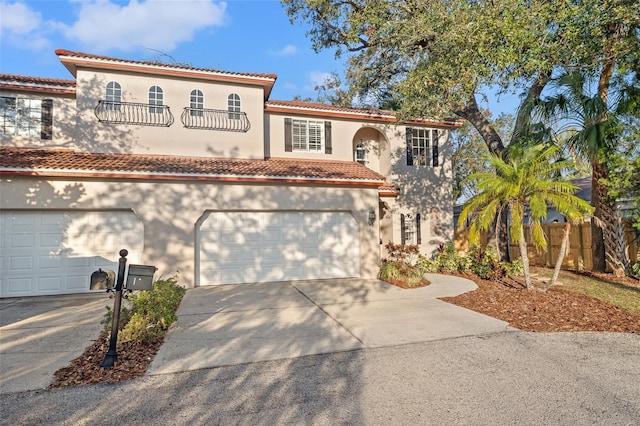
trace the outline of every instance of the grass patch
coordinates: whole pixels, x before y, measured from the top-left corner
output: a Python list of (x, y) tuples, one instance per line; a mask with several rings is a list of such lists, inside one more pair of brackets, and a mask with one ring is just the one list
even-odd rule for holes
[[(634, 281), (631, 277), (629, 283), (618, 283), (592, 276), (563, 270), (560, 273), (558, 280), (559, 282), (558, 287), (566, 290), (585, 295), (589, 297), (597, 299), (619, 307), (633, 314), (640, 314), (640, 282)], [(550, 268), (532, 268), (532, 273), (534, 273), (540, 278), (550, 278), (553, 272)]]

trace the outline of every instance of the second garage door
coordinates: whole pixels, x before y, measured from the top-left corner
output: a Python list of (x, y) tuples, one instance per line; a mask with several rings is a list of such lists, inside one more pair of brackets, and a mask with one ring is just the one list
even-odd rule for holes
[(200, 285), (204, 285), (275, 281), (359, 277), (359, 250), (358, 223), (350, 213), (344, 212), (211, 212), (203, 220), (198, 232), (199, 256), (198, 260)]

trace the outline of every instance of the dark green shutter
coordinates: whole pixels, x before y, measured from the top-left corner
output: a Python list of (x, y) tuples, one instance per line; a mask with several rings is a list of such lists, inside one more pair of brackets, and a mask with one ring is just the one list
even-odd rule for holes
[(405, 218), (404, 214), (401, 214), (400, 217), (401, 236), (401, 244), (405, 244), (406, 240), (405, 231)]
[(326, 121), (324, 122), (325, 132), (325, 154), (332, 154), (332, 146), (331, 123), (330, 121)]
[(292, 119), (290, 118), (285, 118), (285, 133), (284, 137), (285, 143), (285, 152), (292, 152)]
[(413, 142), (412, 138), (413, 134), (412, 128), (407, 127), (406, 130), (406, 149), (407, 165), (412, 167), (413, 163)]
[(416, 238), (417, 244), (421, 244), (421, 232), (420, 213), (416, 214), (416, 233), (417, 237)]
[(52, 140), (52, 126), (53, 116), (52, 118), (53, 100), (51, 99), (42, 99), (41, 116), (41, 139), (48, 140)]
[(433, 129), (432, 134), (432, 163), (434, 167), (439, 166), (439, 156), (438, 135), (438, 131)]

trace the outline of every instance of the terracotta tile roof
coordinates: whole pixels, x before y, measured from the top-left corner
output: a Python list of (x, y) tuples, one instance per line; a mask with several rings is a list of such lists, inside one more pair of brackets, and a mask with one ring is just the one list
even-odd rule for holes
[(380, 196), (392, 196), (394, 197), (399, 195), (399, 191), (400, 191), (398, 186), (393, 184), (386, 183), (378, 187), (378, 191)]
[(150, 61), (142, 61), (132, 60), (103, 56), (80, 52), (72, 51), (64, 49), (58, 49), (54, 52), (59, 56), (73, 57), (85, 59), (92, 59), (109, 62), (120, 63), (136, 64), (186, 70), (198, 71), (237, 76), (251, 77), (271, 79), (275, 80), (277, 78), (277, 74), (255, 73), (231, 72), (205, 68), (200, 68), (187, 65), (177, 64), (172, 64)]
[[(388, 110), (346, 107), (308, 102), (298, 101), (269, 100), (265, 104), (265, 112), (283, 112), (308, 113), (314, 115), (333, 116), (338, 117), (381, 121), (396, 122), (396, 116), (394, 111)], [(407, 120), (407, 123), (443, 126), (450, 127), (460, 127), (463, 121), (453, 118), (447, 118), (443, 120), (431, 119), (421, 119)]]
[(356, 108), (337, 106), (333, 105), (299, 101), (270, 100), (265, 104), (268, 106), (288, 106), (298, 108), (317, 110), (335, 111), (342, 112), (349, 112), (361, 114), (365, 113), (373, 115), (379, 115), (393, 117), (395, 116), (393, 111), (389, 110), (374, 109)]
[(340, 161), (273, 158), (262, 160), (129, 154), (97, 153), (81, 153), (70, 150), (0, 147), (0, 174), (13, 175), (68, 176), (130, 178), (176, 179), (181, 180), (252, 181), (278, 182), (325, 183), (344, 185), (363, 185), (377, 187), (384, 183), (384, 177), (356, 162)]
[(4, 88), (28, 90), (29, 91), (43, 91), (73, 93), (75, 92), (76, 84), (74, 80), (57, 79), (27, 76), (11, 74), (0, 74), (0, 87)]

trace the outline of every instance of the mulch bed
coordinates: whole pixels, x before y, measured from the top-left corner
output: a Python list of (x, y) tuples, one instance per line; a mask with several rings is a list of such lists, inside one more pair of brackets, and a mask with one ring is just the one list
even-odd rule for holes
[(72, 361), (70, 365), (57, 371), (54, 375), (55, 380), (48, 388), (56, 388), (68, 386), (76, 386), (99, 383), (114, 383), (144, 375), (148, 367), (162, 344), (162, 340), (150, 343), (117, 342), (117, 359), (114, 366), (108, 369), (100, 367), (109, 346), (109, 332), (103, 332), (100, 336), (83, 354)]
[[(522, 330), (537, 332), (592, 331), (620, 332), (640, 334), (640, 315), (636, 315), (602, 301), (569, 291), (553, 288), (545, 292), (534, 290), (527, 290), (520, 287), (519, 283), (513, 281), (505, 283), (484, 280), (474, 277), (466, 276), (478, 284), (477, 290), (454, 297), (443, 298), (443, 300), (507, 322), (512, 326)], [(606, 274), (611, 281), (611, 276)]]

